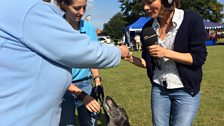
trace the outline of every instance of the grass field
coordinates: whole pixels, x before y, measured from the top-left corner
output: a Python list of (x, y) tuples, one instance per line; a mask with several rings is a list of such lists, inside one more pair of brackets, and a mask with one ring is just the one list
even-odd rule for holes
[[(110, 96), (116, 101), (118, 105), (124, 107), (128, 114), (131, 126), (152, 126), (151, 119), (150, 100), (150, 96), (151, 84), (146, 74), (146, 70), (135, 66), (127, 62), (123, 61), (118, 67), (106, 69), (101, 70), (101, 73), (103, 81), (102, 82), (104, 86), (105, 94)], [(200, 108), (196, 116), (193, 126), (224, 126), (224, 46), (207, 46), (208, 51), (208, 55), (206, 63), (203, 67), (204, 73), (203, 79), (201, 87), (201, 103)], [(98, 121), (99, 126), (105, 126), (104, 122)], [(140, 52), (134, 52), (134, 55), (140, 56)]]

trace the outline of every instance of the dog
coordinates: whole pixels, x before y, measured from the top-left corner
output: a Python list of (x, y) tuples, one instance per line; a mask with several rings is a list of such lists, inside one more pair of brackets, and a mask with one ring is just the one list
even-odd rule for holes
[(127, 114), (125, 110), (123, 110), (125, 109), (117, 105), (113, 99), (109, 96), (107, 96), (105, 100), (105, 109), (106, 113), (104, 114), (107, 114), (109, 118), (107, 125), (108, 126), (130, 126), (130, 123), (129, 123)]

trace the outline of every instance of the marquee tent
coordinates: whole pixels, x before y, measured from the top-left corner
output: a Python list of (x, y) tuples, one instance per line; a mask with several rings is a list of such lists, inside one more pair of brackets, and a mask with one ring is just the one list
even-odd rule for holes
[(204, 25), (206, 30), (207, 30), (210, 37), (208, 39), (206, 42), (207, 47), (208, 46), (212, 46), (216, 44), (216, 39), (215, 38), (210, 36), (210, 30), (211, 31), (216, 31), (216, 33), (218, 29), (224, 29), (224, 25), (220, 23), (216, 23), (206, 20), (204, 20)]
[(125, 42), (128, 46), (132, 46), (132, 42), (131, 41), (133, 38), (135, 34), (135, 32), (141, 32), (142, 28), (146, 22), (147, 22), (152, 18), (150, 17), (141, 17), (139, 18), (133, 23), (125, 28)]
[(126, 29), (130, 31), (141, 31), (143, 26), (145, 26), (143, 25), (151, 19), (151, 17), (140, 17), (140, 18), (130, 25), (129, 26), (128, 25)]
[(210, 21), (204, 20), (205, 29), (209, 30), (210, 29), (224, 29), (224, 25), (220, 23), (215, 23)]

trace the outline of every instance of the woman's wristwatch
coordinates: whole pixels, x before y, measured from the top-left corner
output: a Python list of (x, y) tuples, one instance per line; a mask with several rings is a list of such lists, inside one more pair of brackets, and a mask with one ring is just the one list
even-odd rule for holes
[(101, 76), (96, 76), (92, 79), (95, 81), (98, 77), (100, 79), (100, 83), (102, 79)]

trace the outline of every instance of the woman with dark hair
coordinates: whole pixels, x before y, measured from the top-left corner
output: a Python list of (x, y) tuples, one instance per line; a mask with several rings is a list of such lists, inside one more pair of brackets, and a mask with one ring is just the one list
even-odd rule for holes
[(141, 40), (143, 41), (142, 58), (131, 56), (125, 59), (134, 64), (140, 67), (146, 68), (148, 76), (152, 84), (151, 93), (151, 105), (153, 125), (158, 126), (191, 126), (196, 113), (198, 110), (200, 102), (200, 85), (202, 78), (202, 66), (205, 62), (207, 54), (205, 43), (206, 39), (206, 32), (204, 28), (203, 19), (198, 14), (188, 11), (178, 9), (180, 0), (142, 0), (144, 9), (147, 14), (153, 18), (145, 24), (142, 31), (146, 30), (146, 28), (152, 28), (157, 36), (158, 44), (149, 46), (146, 45), (142, 33)]

